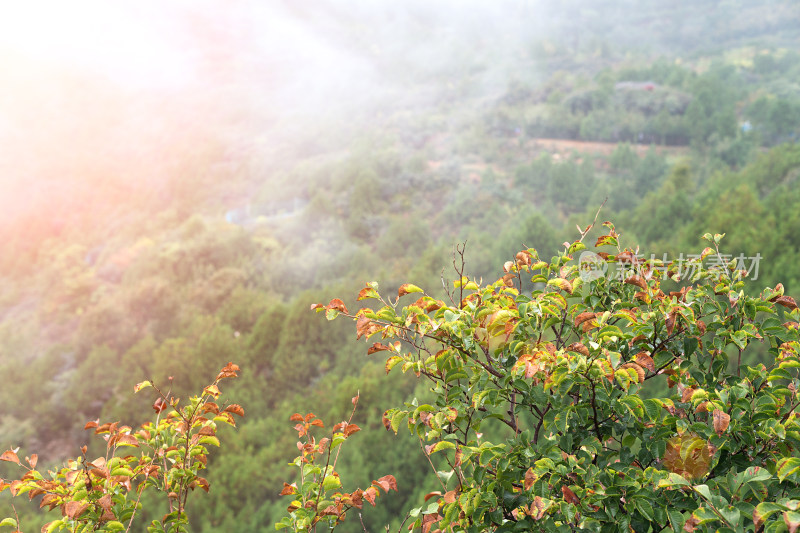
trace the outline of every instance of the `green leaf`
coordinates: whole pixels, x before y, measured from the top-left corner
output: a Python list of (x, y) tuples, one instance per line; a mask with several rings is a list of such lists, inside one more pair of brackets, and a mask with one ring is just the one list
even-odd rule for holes
[(652, 505), (646, 500), (641, 498), (636, 498), (634, 501), (636, 507), (643, 516), (649, 521), (653, 521), (654, 517)]
[(146, 380), (139, 383), (134, 386), (134, 392), (136, 393), (145, 388), (153, 386), (152, 385), (151, 381)]
[(323, 481), (322, 486), (324, 490), (328, 491), (336, 489), (342, 486), (339, 475), (335, 473), (332, 473), (324, 478)]
[(455, 444), (451, 441), (440, 441), (435, 444), (430, 453), (434, 453), (442, 450), (451, 449), (455, 449)]
[(694, 511), (691, 515), (697, 520), (698, 525), (719, 520), (719, 517), (711, 510), (705, 507), (700, 507)]
[(764, 481), (770, 479), (773, 475), (765, 468), (757, 466), (753, 466), (748, 468), (740, 474), (742, 483), (746, 483), (756, 481)]
[(11, 518), (6, 518), (1, 521), (0, 522), (0, 527), (7, 526), (17, 528), (17, 522), (15, 519)]
[(667, 478), (659, 480), (658, 485), (659, 488), (667, 487), (680, 486), (690, 486), (690, 483), (682, 476), (676, 473), (669, 473)]
[(800, 468), (800, 458), (792, 457), (784, 458), (778, 461), (776, 465), (776, 472), (779, 479), (782, 482), (789, 476), (797, 472)]
[(757, 505), (753, 514), (753, 518), (757, 521), (762, 522), (771, 515), (777, 512), (782, 512), (788, 509), (784, 506), (773, 502), (762, 502)]
[(125, 529), (125, 525), (118, 521), (109, 521), (104, 524), (104, 527), (109, 531), (124, 531)]

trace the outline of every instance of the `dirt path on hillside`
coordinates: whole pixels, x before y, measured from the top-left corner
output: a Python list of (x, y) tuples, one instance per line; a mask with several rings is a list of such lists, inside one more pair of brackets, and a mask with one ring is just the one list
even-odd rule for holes
[[(598, 154), (607, 156), (612, 154), (617, 147), (619, 143), (603, 142), (581, 141), (560, 139), (538, 138), (525, 142), (526, 148), (534, 149), (539, 148), (555, 153), (562, 154), (573, 152)], [(681, 147), (653, 145), (657, 153), (665, 155), (681, 155), (688, 152), (688, 147)], [(630, 147), (640, 156), (644, 156), (650, 148), (651, 145), (637, 144), (631, 144)]]

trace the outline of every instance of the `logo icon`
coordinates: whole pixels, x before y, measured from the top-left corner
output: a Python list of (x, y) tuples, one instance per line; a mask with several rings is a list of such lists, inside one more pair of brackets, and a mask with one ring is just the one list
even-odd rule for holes
[(608, 264), (602, 257), (595, 253), (590, 251), (584, 251), (579, 258), (579, 269), (581, 279), (585, 282), (593, 281), (605, 277), (608, 270)]

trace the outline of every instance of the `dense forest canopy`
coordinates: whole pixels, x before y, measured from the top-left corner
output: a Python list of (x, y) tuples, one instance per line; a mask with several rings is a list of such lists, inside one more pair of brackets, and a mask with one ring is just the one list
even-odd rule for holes
[[(369, 530), (381, 530), (436, 486), (416, 441), (385, 432), (380, 417), (386, 405), (428, 395), (426, 384), (387, 379), (381, 359), (369, 359), (346, 325), (322, 323), (308, 305), (357, 290), (375, 279), (389, 292), (406, 280), (431, 289), (451, 277), (453, 245), (466, 242), (466, 273), (491, 282), (503, 274), (498, 268), (524, 245), (548, 257), (590, 222), (604, 200), (601, 219), (614, 219), (625, 243), (641, 243), (643, 254), (676, 256), (695, 252), (704, 232), (725, 233), (728, 253), (761, 259), (750, 291), (783, 282), (787, 294), (800, 295), (800, 188), (800, 5), (790, 0), (661, 2), (655, 0), (442, 2), (324, 1), (310, 9), (296, 2), (231, 2), (52, 7), (61, 24), (52, 25), (34, 8), (0, 7), (0, 376), (0, 443), (55, 463), (87, 443), (83, 423), (97, 418), (140, 423), (152, 400), (131, 394), (132, 382), (173, 376), (176, 393), (184, 396), (210, 380), (203, 370), (235, 361), (243, 370), (231, 398), (249, 414), (209, 463), (222, 465), (203, 504), (189, 511), (195, 531), (271, 531), (286, 505), (278, 497), (295, 445), (287, 420), (294, 411), (313, 411), (326, 420), (344, 418), (359, 390), (359, 444), (342, 453), (340, 468), (355, 483), (367, 486), (377, 473), (395, 473), (400, 493), (363, 512)], [(19, 509), (29, 526), (45, 520), (28, 509)], [(6, 517), (7, 493), (1, 494), (0, 507)]]

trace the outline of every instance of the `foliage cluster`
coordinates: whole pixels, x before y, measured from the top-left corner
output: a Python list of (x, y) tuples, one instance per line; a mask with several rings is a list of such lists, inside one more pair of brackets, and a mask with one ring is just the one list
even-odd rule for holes
[[(377, 301), (379, 309), (362, 308), (351, 315), (341, 300), (312, 306), (332, 320), (343, 314), (355, 320), (358, 338), (381, 337), (367, 351), (386, 355), (386, 372), (396, 368), (428, 380), (434, 394), (432, 403), (411, 402), (388, 409), (383, 418), (386, 428), (396, 433), (402, 425), (426, 444), (424, 450), (442, 486), (429, 506), (412, 511), (416, 528), (461, 531), (787, 531), (800, 528), (800, 473), (798, 408), (800, 404), (800, 309), (780, 284), (753, 297), (744, 293), (746, 272), (736, 260), (726, 261), (720, 251), (721, 234), (705, 234), (709, 246), (689, 261), (644, 260), (631, 248), (622, 249), (614, 225), (606, 221), (607, 233), (597, 239), (596, 247), (611, 247), (611, 252), (591, 253), (593, 261), (578, 261), (591, 225), (548, 262), (533, 249), (523, 250), (504, 265), (504, 276), (486, 287), (463, 275), (463, 261), (447, 304), (411, 284), (401, 285), (396, 301), (382, 297), (371, 282), (359, 292), (358, 300)], [(769, 351), (765, 363), (743, 364), (743, 354), (754, 344), (761, 344)], [(400, 307), (398, 300), (412, 293), (418, 300)], [(503, 432), (485, 435), (499, 424)]]
[[(218, 385), (222, 379), (237, 377), (238, 366), (229, 362), (211, 383), (184, 405), (168, 390), (164, 392), (148, 380), (135, 385), (134, 392), (153, 387), (158, 394), (152, 407), (156, 414), (156, 421), (145, 423), (137, 430), (117, 422), (100, 424), (98, 420), (88, 422), (83, 429), (92, 429), (106, 441), (106, 454), (90, 461), (87, 456), (88, 447), (83, 445), (81, 457), (70, 460), (61, 469), (44, 473), (37, 469), (38, 455), (33, 454), (21, 462), (15, 450), (7, 450), (0, 455), (0, 460), (15, 464), (25, 471), (24, 475), (9, 482), (0, 479), (0, 491), (7, 489), (15, 497), (27, 494), (30, 500), (41, 495), (40, 508), (59, 509), (63, 517), (49, 522), (42, 527), (43, 532), (65, 531), (80, 532), (101, 531), (105, 532), (130, 531), (135, 523), (141, 529), (141, 501), (145, 491), (160, 493), (167, 502), (168, 512), (159, 520), (154, 520), (147, 528), (148, 533), (184, 533), (188, 532), (187, 501), (190, 493), (198, 488), (208, 492), (210, 487), (209, 481), (200, 475), (208, 463), (209, 446), (219, 446), (217, 424), (236, 426), (233, 415), (244, 416), (244, 409), (239, 404), (221, 405), (217, 403), (221, 393)], [(0, 526), (10, 526), (20, 533), (19, 517), (14, 509), (14, 517), (3, 518)]]

